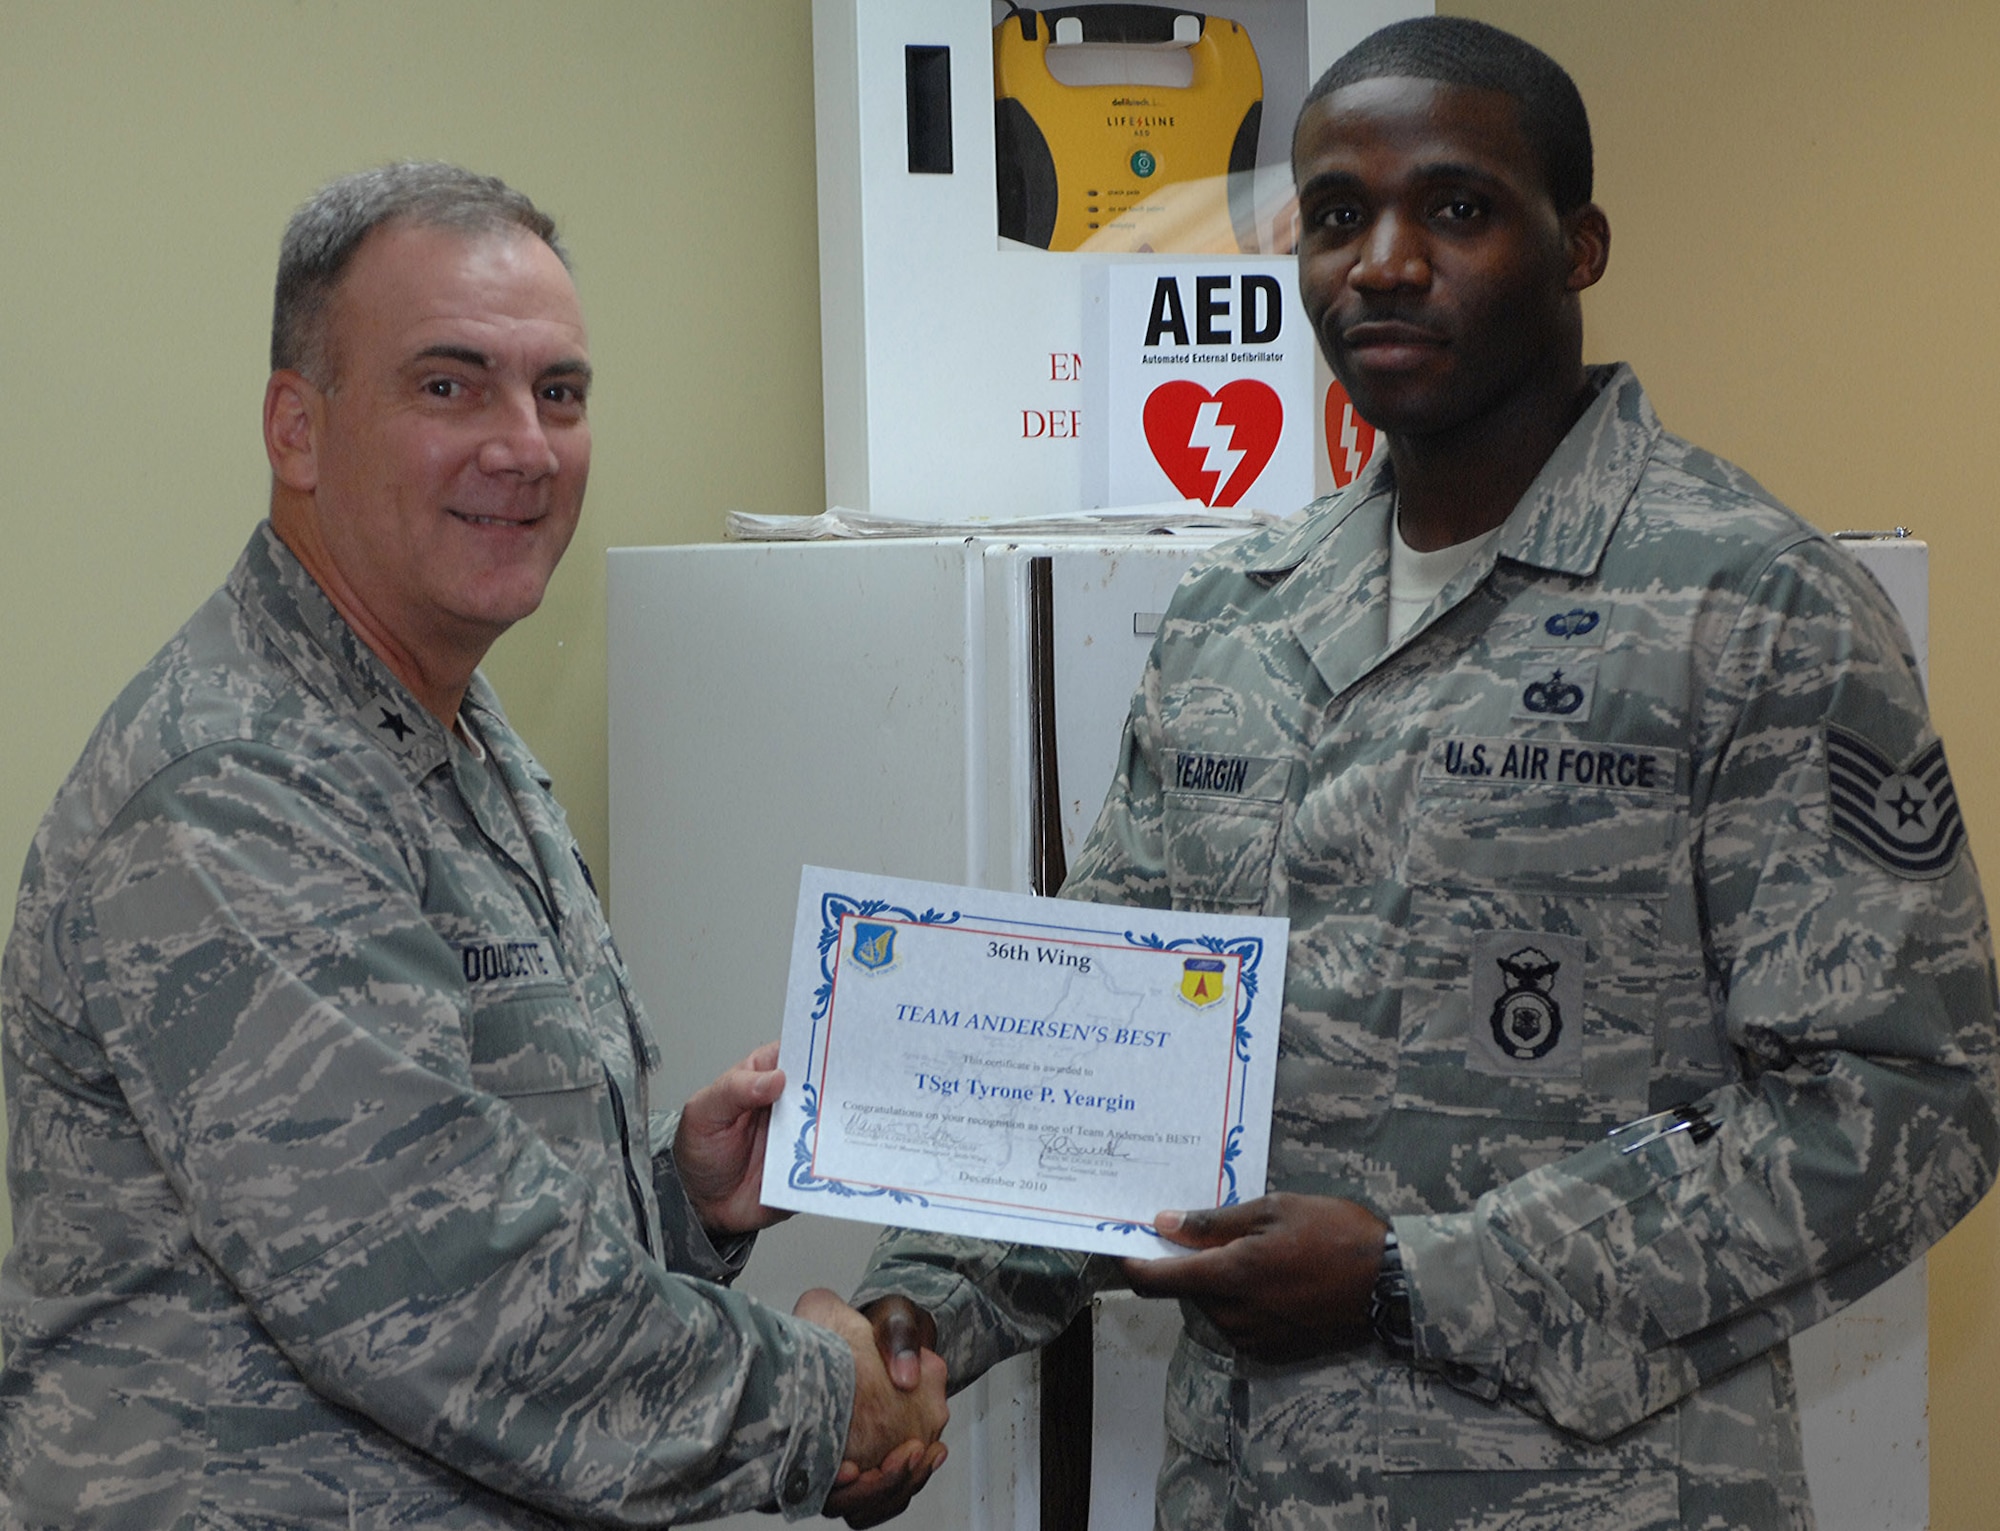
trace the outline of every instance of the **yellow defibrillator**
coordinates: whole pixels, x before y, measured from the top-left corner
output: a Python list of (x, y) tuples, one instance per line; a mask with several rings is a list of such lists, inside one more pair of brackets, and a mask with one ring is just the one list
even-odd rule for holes
[[(995, 27), (996, 142), (999, 231), (1002, 237), (1053, 250), (1169, 251), (1185, 253), (1227, 253), (1257, 249), (1251, 183), (1262, 113), (1262, 75), (1251, 36), (1240, 23), (1171, 7), (1145, 4), (1084, 4), (1041, 10), (1016, 10)], [(1193, 70), (1189, 85), (1061, 83), (1050, 70), (1049, 51), (1082, 44), (1185, 49)]]

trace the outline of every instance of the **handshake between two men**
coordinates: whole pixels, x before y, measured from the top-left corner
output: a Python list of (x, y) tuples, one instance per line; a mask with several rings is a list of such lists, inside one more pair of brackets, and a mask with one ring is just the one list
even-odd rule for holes
[[(1249, 1355), (1276, 1361), (1368, 1343), (1370, 1303), (1389, 1225), (1359, 1202), (1278, 1192), (1228, 1207), (1158, 1213), (1160, 1235), (1189, 1251), (1169, 1259), (1122, 1261), (1124, 1278), (1139, 1296), (1193, 1301), (1232, 1344)], [(852, 1350), (857, 1381), (844, 1462), (823, 1510), (863, 1528), (900, 1514), (946, 1457), (938, 1436), (946, 1421), (946, 1372), (933, 1316), (903, 1296), (880, 1297), (859, 1312), (828, 1290), (815, 1288), (801, 1297), (793, 1312), (836, 1332)], [(784, 1089), (775, 1044), (768, 1044), (688, 1101), (675, 1144), (683, 1182), (706, 1227), (736, 1234), (766, 1227), (789, 1215), (758, 1202), (770, 1109)]]
[[(793, 1307), (795, 1315), (831, 1330), (847, 1343), (853, 1355), (855, 1387), (843, 1462), (823, 1512), (846, 1517), (856, 1527), (870, 1526), (899, 1514), (946, 1458), (947, 1447), (938, 1439), (948, 1419), (945, 1363), (934, 1349), (934, 1331), (916, 1343), (899, 1331), (893, 1343), (886, 1337), (879, 1343), (874, 1325), (830, 1290), (817, 1287), (804, 1293)], [(767, 1228), (791, 1214), (761, 1205), (759, 1195), (771, 1108), (782, 1093), (785, 1077), (777, 1067), (778, 1043), (765, 1044), (686, 1102), (675, 1134), (675, 1162), (685, 1190), (705, 1229), (726, 1237)]]

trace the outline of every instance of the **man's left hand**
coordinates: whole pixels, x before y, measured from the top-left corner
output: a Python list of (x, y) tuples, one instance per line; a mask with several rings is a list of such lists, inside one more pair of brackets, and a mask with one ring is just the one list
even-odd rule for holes
[(689, 1099), (682, 1112), (674, 1144), (674, 1161), (682, 1182), (703, 1226), (711, 1232), (730, 1235), (750, 1232), (779, 1222), (791, 1214), (761, 1205), (760, 1192), (771, 1108), (783, 1090), (785, 1078), (777, 1067), (778, 1043), (767, 1043)]
[(1355, 1343), (1367, 1334), (1370, 1299), (1389, 1225), (1359, 1204), (1341, 1199), (1278, 1193), (1227, 1208), (1161, 1213), (1154, 1222), (1161, 1237), (1200, 1251), (1190, 1255), (1122, 1262), (1131, 1286), (1141, 1296), (1191, 1299), (1233, 1345), (1261, 1360), (1285, 1361)]

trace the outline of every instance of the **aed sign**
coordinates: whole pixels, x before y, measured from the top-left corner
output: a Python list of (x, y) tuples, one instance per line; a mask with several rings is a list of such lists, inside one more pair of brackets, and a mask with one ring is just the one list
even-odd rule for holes
[(1100, 460), (1096, 504), (1118, 506), (1191, 498), (1215, 507), (1247, 507), (1288, 515), (1312, 499), (1316, 429), (1312, 337), (1295, 293), (1295, 266), (1288, 260), (1237, 260), (1210, 256), (1187, 264), (1117, 263), (1103, 268), (1101, 389), (1103, 430), (1091, 432)]

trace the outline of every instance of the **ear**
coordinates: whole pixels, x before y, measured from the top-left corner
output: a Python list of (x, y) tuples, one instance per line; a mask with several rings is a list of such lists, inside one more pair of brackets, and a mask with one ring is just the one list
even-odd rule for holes
[(1607, 268), (1610, 239), (1608, 220), (1596, 203), (1588, 203), (1562, 218), (1569, 261), (1565, 288), (1571, 292), (1580, 292), (1599, 281)]
[(321, 427), (325, 396), (301, 374), (286, 368), (273, 372), (268, 380), (263, 412), (264, 440), (274, 476), (285, 487), (303, 493), (311, 493), (317, 486), (316, 443)]

